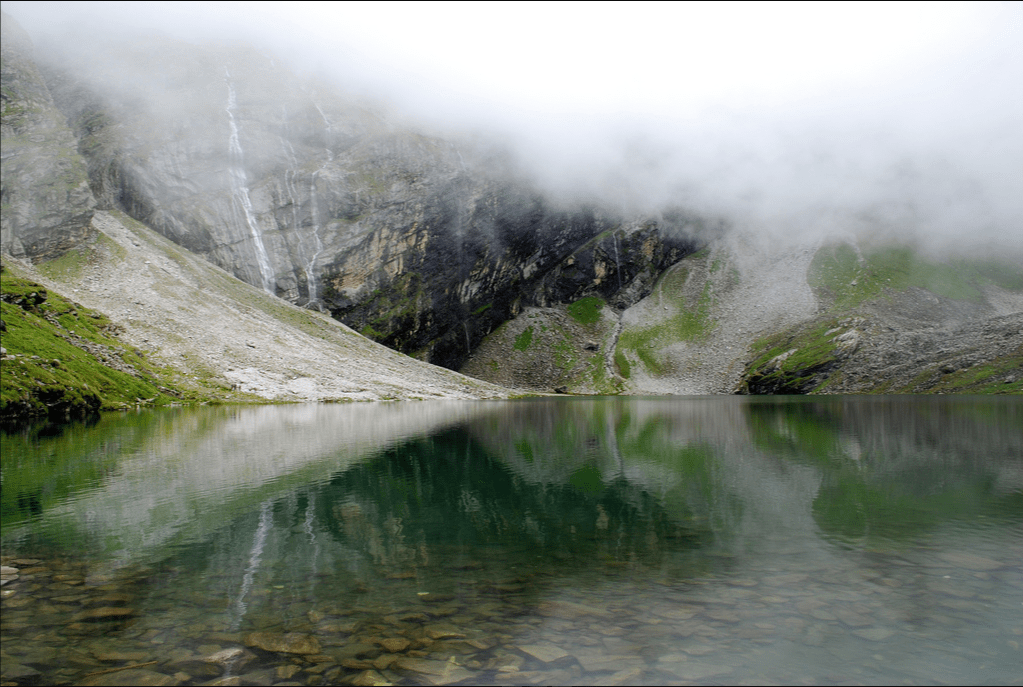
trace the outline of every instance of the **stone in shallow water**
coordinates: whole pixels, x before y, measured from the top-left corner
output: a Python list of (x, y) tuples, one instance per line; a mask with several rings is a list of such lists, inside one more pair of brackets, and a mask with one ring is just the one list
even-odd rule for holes
[(245, 635), (242, 640), (245, 645), (259, 648), (268, 651), (280, 653), (307, 654), (321, 654), (321, 646), (315, 637), (307, 634), (294, 632), (288, 633), (253, 632)]
[(586, 672), (617, 671), (629, 670), (638, 666), (642, 667), (644, 660), (638, 656), (611, 654), (603, 652), (590, 652), (582, 653), (578, 652), (573, 655)]
[(539, 614), (550, 617), (569, 619), (575, 619), (588, 616), (592, 617), (605, 618), (611, 617), (610, 613), (597, 607), (568, 601), (555, 600), (541, 603), (537, 609)]
[(375, 670), (366, 670), (355, 677), (350, 683), (358, 687), (372, 687), (378, 685), (391, 685), (380, 673)]
[(4, 681), (12, 681), (37, 677), (41, 672), (29, 666), (7, 660), (4, 660), (0, 674)]
[(129, 651), (107, 650), (96, 650), (92, 652), (96, 659), (107, 662), (141, 662), (151, 658), (151, 654), (143, 651)]
[(947, 552), (939, 554), (939, 557), (951, 564), (959, 567), (983, 571), (1001, 568), (1002, 564), (992, 559), (961, 552)]
[(615, 687), (621, 685), (632, 685), (639, 684), (643, 676), (643, 667), (637, 666), (631, 668), (620, 670), (605, 678), (592, 682), (593, 687)]
[(473, 673), (451, 662), (403, 657), (395, 661), (391, 667), (398, 670), (416, 674), (416, 678), (434, 685), (448, 685), (475, 677)]
[(239, 647), (233, 647), (214, 652), (202, 657), (202, 661), (223, 666), (231, 665), (234, 670), (240, 670), (250, 663), (256, 656), (252, 653)]
[(560, 647), (550, 642), (542, 642), (540, 643), (525, 645), (521, 645), (517, 648), (524, 653), (546, 664), (556, 661), (569, 656), (569, 653)]
[(733, 670), (732, 666), (699, 662), (690, 660), (687, 654), (671, 654), (660, 657), (657, 667), (672, 673), (684, 680), (696, 680), (730, 674)]
[(176, 677), (144, 669), (129, 669), (121, 671), (94, 676), (79, 683), (85, 687), (99, 687), (103, 686), (110, 687), (160, 687), (180, 684), (180, 680)]
[(71, 618), (72, 622), (88, 621), (111, 620), (123, 619), (131, 616), (135, 614), (134, 609), (123, 607), (99, 607), (80, 612)]
[(390, 653), (399, 653), (404, 651), (409, 647), (411, 643), (408, 639), (399, 637), (397, 637), (384, 639), (379, 642), (382, 647)]
[(686, 620), (692, 618), (696, 613), (698, 609), (696, 607), (681, 605), (668, 605), (661, 607), (656, 607), (651, 609), (651, 613), (661, 618), (672, 620)]
[(429, 625), (424, 628), (427, 637), (436, 640), (459, 638), (464, 638), (465, 634), (460, 632), (457, 628), (452, 625), (438, 624)]

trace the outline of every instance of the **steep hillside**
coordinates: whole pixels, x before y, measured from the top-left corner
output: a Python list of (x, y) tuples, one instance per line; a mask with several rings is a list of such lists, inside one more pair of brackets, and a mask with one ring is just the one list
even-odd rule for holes
[(573, 306), (528, 310), (487, 338), (462, 371), (480, 378), (537, 390), (582, 393), (678, 394), (747, 393), (1020, 393), (1023, 389), (1023, 268), (1016, 264), (987, 260), (929, 259), (908, 245), (866, 244), (862, 251), (854, 245), (768, 245), (732, 234), (683, 259), (665, 271), (649, 295), (627, 309), (591, 307), (592, 317), (585, 323), (573, 316)]
[[(505, 153), (486, 144), (447, 141), (394, 124), (328, 85), (298, 77), (266, 53), (241, 45), (194, 45), (154, 36), (144, 40), (102, 44), (87, 36), (38, 49), (47, 87), (75, 133), (100, 208), (119, 209), (245, 281), (293, 303), (326, 312), (373, 339), (427, 361), (456, 370), (484, 336), (526, 307), (575, 300), (588, 282), (602, 282), (601, 291), (627, 289), (640, 270), (629, 273), (628, 248), (612, 245), (590, 251), (588, 262), (571, 261), (581, 247), (621, 229), (630, 236), (629, 221), (610, 209), (555, 202), (518, 174)], [(643, 283), (697, 244), (699, 218), (669, 214), (645, 222), (646, 238), (661, 244), (643, 263), (657, 263), (655, 272), (640, 279)]]
[[(407, 357), (360, 336), (325, 315), (291, 305), (237, 279), (127, 217), (99, 211), (93, 221), (94, 239), (54, 260), (39, 264), (4, 257), (3, 416), (44, 413), (47, 406), (61, 413), (68, 404), (48, 396), (50, 386), (62, 388), (67, 397), (83, 396), (82, 409), (113, 408), (139, 404), (208, 401), (338, 401), (437, 398), (504, 398), (511, 392)], [(27, 285), (26, 278), (46, 290)]]
[(989, 260), (930, 260), (908, 246), (884, 244), (862, 247), (843, 243), (824, 247), (815, 254), (807, 279), (823, 306), (813, 319), (760, 340), (740, 388), (743, 393), (1023, 393), (1023, 266)]

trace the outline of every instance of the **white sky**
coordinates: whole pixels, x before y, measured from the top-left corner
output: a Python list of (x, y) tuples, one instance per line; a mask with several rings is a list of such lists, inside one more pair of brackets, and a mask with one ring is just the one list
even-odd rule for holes
[(353, 89), (390, 102), (394, 110), (446, 133), (483, 129), (502, 133), (549, 183), (635, 194), (639, 206), (679, 200), (712, 208), (723, 203), (747, 202), (759, 217), (786, 212), (785, 206), (896, 204), (896, 186), (919, 206), (948, 205), (948, 197), (966, 198), (940, 216), (947, 232), (962, 231), (963, 217), (1023, 233), (1023, 3), (503, 3), (177, 2), (109, 3), (2, 2), (34, 37), (66, 21), (124, 32), (153, 27), (184, 39), (242, 38), (268, 47), (303, 71), (320, 71)]

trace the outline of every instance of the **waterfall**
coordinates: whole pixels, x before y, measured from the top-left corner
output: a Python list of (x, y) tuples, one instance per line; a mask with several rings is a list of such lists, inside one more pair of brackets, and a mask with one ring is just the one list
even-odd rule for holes
[(613, 242), (615, 255), (616, 267), (616, 272), (618, 280), (619, 286), (619, 292), (622, 288), (622, 282), (620, 266), (619, 259), (619, 255), (617, 238), (617, 234), (614, 232), (612, 232)]
[(308, 289), (308, 302), (311, 306), (318, 299), (317, 280), (315, 276), (315, 268), (316, 262), (324, 248), (320, 235), (320, 231), (316, 183), (320, 173), (327, 163), (325, 163), (320, 169), (312, 174), (310, 184), (310, 205), (313, 234), (316, 248), (307, 264), (306, 270)]
[(225, 68), (225, 81), (228, 87), (228, 99), (226, 111), (230, 128), (229, 146), (230, 164), (229, 169), (233, 196), (241, 207), (248, 230), (253, 240), (263, 289), (273, 295), (273, 272), (269, 257), (263, 242), (261, 232), (254, 216), (247, 183), (247, 177), (244, 167), (244, 152), (240, 142), (239, 129), (233, 112), (237, 105), (235, 91), (228, 72)]

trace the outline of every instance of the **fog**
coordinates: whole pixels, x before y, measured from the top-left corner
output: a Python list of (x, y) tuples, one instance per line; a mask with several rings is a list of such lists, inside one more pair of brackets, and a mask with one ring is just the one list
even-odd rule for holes
[(671, 205), (726, 216), (734, 225), (774, 241), (856, 233), (924, 240), (932, 248), (1023, 253), (1023, 5), (968, 3), (627, 5), (244, 3), (81, 3), (3, 2), (39, 45), (74, 30), (84, 36), (123, 38), (155, 31), (191, 42), (244, 40), (286, 62), (300, 74), (330, 81), (388, 113), (392, 121), (450, 137), (492, 137), (501, 141), (544, 188), (567, 199), (604, 202), (630, 213), (655, 213)]

